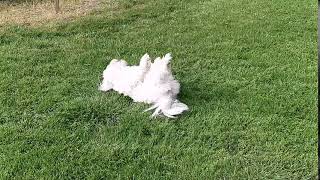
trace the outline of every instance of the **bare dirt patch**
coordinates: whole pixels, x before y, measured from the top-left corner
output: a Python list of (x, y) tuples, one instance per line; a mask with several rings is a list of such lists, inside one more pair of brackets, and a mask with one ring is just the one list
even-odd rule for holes
[(10, 24), (38, 25), (50, 23), (68, 19), (72, 19), (76, 17), (83, 16), (97, 9), (101, 6), (100, 0), (74, 0), (72, 1), (68, 0), (63, 1), (59, 0), (61, 1), (60, 6), (60, 12), (56, 14), (55, 9), (54, 2), (50, 1), (42, 2), (34, 4), (28, 3), (17, 4), (13, 5), (8, 3), (0, 2), (0, 27)]

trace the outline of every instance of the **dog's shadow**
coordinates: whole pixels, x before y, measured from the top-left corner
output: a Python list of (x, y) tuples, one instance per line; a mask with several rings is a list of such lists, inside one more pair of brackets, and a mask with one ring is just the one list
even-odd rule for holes
[(239, 88), (233, 85), (214, 83), (208, 83), (196, 81), (187, 81), (189, 82), (185, 82), (181, 83), (181, 87), (180, 92), (178, 96), (178, 99), (186, 103), (189, 107), (191, 111), (197, 109), (203, 109), (201, 110), (209, 109), (219, 101), (228, 102), (235, 100), (238, 96), (238, 92)]

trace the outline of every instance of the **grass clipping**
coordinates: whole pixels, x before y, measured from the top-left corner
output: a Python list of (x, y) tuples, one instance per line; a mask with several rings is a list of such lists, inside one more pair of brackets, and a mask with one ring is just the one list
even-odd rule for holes
[(21, 24), (34, 26), (35, 25), (39, 25), (51, 22), (55, 22), (63, 20), (70, 19), (77, 17), (86, 15), (93, 10), (97, 9), (99, 4), (97, 0), (89, 0), (67, 1), (60, 1), (60, 10), (57, 14), (55, 10), (55, 5), (53, 1), (43, 2), (38, 3), (34, 4), (28, 3), (16, 4), (14, 5), (6, 3), (0, 3), (0, 26), (11, 24)]

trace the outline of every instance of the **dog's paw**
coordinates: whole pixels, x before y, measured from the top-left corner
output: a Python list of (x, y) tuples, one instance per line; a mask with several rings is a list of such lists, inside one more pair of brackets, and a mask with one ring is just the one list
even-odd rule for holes
[(151, 65), (151, 58), (150, 57), (147, 53), (141, 58), (140, 63), (140, 67), (147, 68)]
[(164, 57), (163, 59), (168, 60), (168, 61), (172, 59), (172, 57), (171, 53), (167, 53)]
[(147, 60), (151, 59), (150, 58), (150, 55), (149, 57), (148, 53), (147, 53), (143, 55), (141, 59), (142, 61), (142, 59)]

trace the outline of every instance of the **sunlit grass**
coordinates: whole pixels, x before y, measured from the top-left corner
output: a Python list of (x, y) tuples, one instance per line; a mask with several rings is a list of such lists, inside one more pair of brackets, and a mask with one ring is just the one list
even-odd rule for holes
[[(110, 6), (101, 11), (72, 22), (59, 22), (55, 25), (34, 27), (18, 25), (4, 26), (0, 33), (0, 177), (4, 179), (129, 179), (315, 179), (317, 174), (316, 65), (316, 28), (317, 10), (315, 2), (265, 0), (195, 1), (148, 1), (144, 0), (130, 1), (121, 0), (117, 6)], [(112, 58), (124, 58), (131, 64), (137, 63), (140, 57), (147, 51), (153, 58), (169, 52), (173, 53), (172, 69), (182, 88), (179, 98), (192, 109), (177, 120), (159, 119), (151, 120), (148, 113), (141, 113), (148, 105), (136, 103), (114, 92), (104, 93), (98, 91), (101, 73)]]

